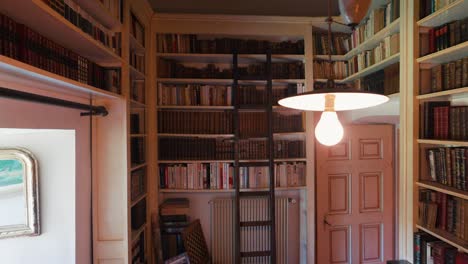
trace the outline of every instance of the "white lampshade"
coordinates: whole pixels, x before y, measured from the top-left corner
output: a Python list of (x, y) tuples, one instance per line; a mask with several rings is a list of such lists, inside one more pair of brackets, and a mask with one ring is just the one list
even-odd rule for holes
[(382, 104), (389, 100), (388, 96), (362, 91), (339, 89), (331, 89), (328, 91), (321, 90), (304, 93), (298, 95), (285, 98), (278, 101), (279, 104), (285, 107), (309, 111), (325, 111), (325, 95), (334, 95), (334, 111), (339, 111), (352, 110), (366, 108)]

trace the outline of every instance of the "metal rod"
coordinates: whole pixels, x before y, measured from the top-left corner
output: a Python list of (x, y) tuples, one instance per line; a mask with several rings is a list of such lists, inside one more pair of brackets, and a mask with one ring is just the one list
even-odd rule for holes
[(0, 97), (3, 97), (13, 99), (33, 102), (45, 104), (49, 105), (53, 105), (68, 108), (70, 108), (87, 111), (87, 112), (80, 114), (83, 116), (93, 115), (97, 115), (106, 116), (108, 113), (107, 109), (103, 106), (91, 106), (87, 104), (83, 104), (65, 100), (35, 94), (14, 90), (2, 87), (0, 87)]
[(232, 97), (234, 108), (233, 128), (234, 128), (234, 181), (235, 191), (235, 210), (234, 214), (235, 220), (235, 263), (239, 264), (242, 262), (241, 258), (240, 249), (241, 245), (240, 244), (240, 191), (239, 166), (239, 161), (240, 157), (239, 150), (239, 133), (240, 135), (239, 126), (239, 111), (238, 88), (239, 73), (238, 68), (238, 55), (237, 50), (233, 50), (233, 82)]
[(272, 52), (270, 46), (266, 55), (267, 90), (267, 94), (268, 106), (267, 110), (268, 118), (268, 154), (270, 179), (269, 180), (269, 204), (270, 206), (269, 215), (271, 223), (270, 230), (270, 253), (271, 251), (270, 262), (272, 264), (276, 264), (276, 242), (275, 203), (275, 193), (274, 170), (274, 151), (273, 128), (273, 109), (272, 107), (273, 103), (272, 80), (273, 79), (272, 72)]

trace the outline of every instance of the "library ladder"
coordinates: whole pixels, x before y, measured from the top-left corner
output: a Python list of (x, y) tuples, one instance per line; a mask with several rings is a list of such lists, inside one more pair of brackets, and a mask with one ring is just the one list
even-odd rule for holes
[[(242, 161), (242, 166), (250, 167), (255, 166), (268, 166), (269, 176), (269, 185), (268, 190), (248, 191), (241, 191), (240, 188), (240, 146), (239, 142), (240, 138), (240, 116), (239, 87), (240, 76), (239, 67), (239, 56), (236, 50), (233, 54), (233, 82), (232, 97), (234, 101), (234, 134), (235, 138), (234, 145), (234, 170), (235, 202), (234, 210), (235, 222), (235, 264), (241, 264), (243, 258), (262, 257), (270, 257), (270, 263), (276, 264), (276, 244), (275, 221), (275, 200), (274, 177), (274, 152), (273, 129), (273, 102), (272, 79), (272, 59), (270, 48), (266, 53), (265, 75), (258, 79), (262, 81), (266, 81), (266, 103), (263, 110), (266, 110), (267, 122), (267, 143), (266, 145), (268, 161)], [(270, 229), (269, 234), (269, 250), (259, 251), (242, 251), (241, 231), (254, 227), (266, 227)], [(268, 214), (269, 220), (263, 221), (241, 221), (242, 204), (240, 199), (250, 197), (262, 197), (268, 199)]]

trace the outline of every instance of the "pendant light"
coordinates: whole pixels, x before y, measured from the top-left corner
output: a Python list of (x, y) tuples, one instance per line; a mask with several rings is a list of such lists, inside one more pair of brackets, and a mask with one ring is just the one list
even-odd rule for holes
[(333, 73), (332, 68), (331, 51), (330, 47), (331, 43), (331, 25), (333, 22), (331, 15), (331, 0), (328, 0), (328, 16), (327, 20), (328, 26), (328, 60), (330, 64), (329, 71), (329, 79), (328, 77), (326, 88), (303, 93), (281, 99), (278, 103), (282, 106), (299, 110), (314, 111), (321, 111), (322, 115), (315, 129), (315, 135), (317, 140), (324, 145), (331, 146), (336, 144), (341, 141), (344, 133), (343, 128), (335, 111), (342, 111), (366, 108), (382, 104), (390, 100), (387, 96), (366, 91), (362, 91), (354, 88), (337, 88), (332, 78)]

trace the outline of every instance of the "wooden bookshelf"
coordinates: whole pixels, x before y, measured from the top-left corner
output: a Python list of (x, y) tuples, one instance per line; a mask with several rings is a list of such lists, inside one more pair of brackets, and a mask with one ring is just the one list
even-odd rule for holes
[(452, 21), (462, 19), (466, 17), (468, 8), (468, 2), (464, 0), (457, 0), (452, 3), (429, 15), (416, 22), (419, 27), (436, 27)]
[(183, 109), (202, 110), (231, 110), (235, 108), (232, 106), (184, 106), (176, 106), (172, 105), (166, 106), (168, 105), (164, 105), (162, 106), (158, 106), (158, 109)]
[(145, 47), (139, 42), (136, 39), (132, 34), (129, 34), (130, 49), (134, 51), (139, 54), (144, 54), (145, 52)]
[[(181, 62), (204, 63), (212, 63), (225, 64), (232, 63), (233, 55), (231, 54), (223, 54), (189, 53), (156, 53), (158, 58), (174, 60)], [(243, 64), (247, 64), (265, 62), (266, 58), (265, 54), (239, 54), (239, 63)], [(291, 62), (304, 61), (304, 55), (288, 54), (272, 54), (272, 62)]]
[(201, 138), (231, 138), (235, 136), (232, 134), (201, 134), (203, 133), (197, 134), (185, 134), (167, 133), (158, 133), (158, 136), (161, 137), (182, 137)]
[(468, 146), (468, 141), (461, 141), (445, 140), (427, 139), (419, 139), (418, 138), (417, 143), (422, 144), (438, 145), (457, 146)]
[(464, 87), (460, 88), (448, 90), (432, 93), (420, 95), (416, 96), (416, 99), (423, 101), (423, 100), (438, 99), (445, 99), (449, 100), (454, 98), (467, 97), (468, 95), (468, 87)]
[[(214, 193), (232, 193), (236, 190), (232, 189), (160, 189), (161, 194), (162, 193)], [(295, 186), (293, 187), (277, 187), (276, 186), (275, 191), (290, 191), (301, 190), (305, 190), (308, 188), (305, 186)], [(251, 188), (247, 189), (241, 189), (241, 191), (263, 191), (268, 190), (265, 188)]]
[[(426, 189), (467, 200), (468, 198), (468, 192), (440, 183), (421, 179), (427, 179), (429, 168), (426, 161), (427, 157), (423, 150), (432, 147), (468, 147), (468, 141), (454, 140), (422, 139), (417, 137), (424, 128), (420, 123), (420, 119), (425, 119), (424, 114), (420, 112), (421, 107), (426, 101), (439, 100), (456, 101), (455, 105), (466, 105), (468, 93), (468, 88), (464, 87), (460, 88), (419, 95), (417, 93), (420, 87), (422, 78), (420, 69), (429, 69), (434, 66), (453, 61), (466, 57), (468, 53), (468, 41), (421, 57), (419, 56), (421, 33), (427, 33), (428, 28), (437, 27), (453, 21), (465, 18), (468, 5), (468, 1), (464, 0), (457, 0), (452, 3), (429, 15), (419, 20), (419, 8), (418, 3), (411, 3), (415, 10), (411, 15), (410, 23), (414, 21), (414, 31), (408, 42), (412, 44), (410, 56), (405, 61), (414, 68), (414, 75), (409, 78), (410, 84), (416, 93), (407, 93), (408, 101), (414, 101), (414, 105), (410, 108), (412, 112), (407, 114), (407, 117), (411, 118), (413, 124), (409, 128), (414, 130), (410, 140), (414, 145), (406, 149), (410, 153), (414, 153), (413, 163), (408, 166), (413, 175), (412, 183), (414, 187), (412, 208), (413, 212), (412, 226), (414, 230), (418, 229), (427, 233), (457, 248), (464, 253), (468, 253), (468, 242), (461, 239), (453, 234), (437, 228), (428, 228), (420, 224), (421, 220), (418, 215), (420, 196), (420, 190)], [(413, 152), (409, 151), (413, 148)]]
[(353, 49), (344, 55), (345, 59), (348, 60), (350, 59), (359, 53), (373, 48), (379, 44), (384, 38), (400, 31), (400, 18), (398, 18), (390, 24), (378, 32), (370, 38), (361, 43)]
[(144, 73), (141, 72), (134, 67), (130, 65), (129, 67), (130, 71), (131, 77), (133, 80), (145, 80), (146, 77)]
[(145, 193), (141, 195), (132, 201), (131, 206), (132, 207), (134, 206), (141, 201), (147, 197), (147, 193)]
[(157, 78), (157, 82), (159, 83), (174, 84), (203, 84), (222, 85), (230, 85), (234, 82), (233, 81), (232, 79), (218, 79), (198, 78)]
[(468, 192), (466, 191), (460, 190), (456, 188), (446, 185), (435, 182), (429, 181), (419, 181), (415, 183), (417, 184), (416, 185), (420, 187), (429, 189), (449, 195), (457, 197), (468, 200)]
[(89, 99), (89, 93), (99, 97), (110, 98), (124, 98), (120, 95), (101, 89), (52, 73), (35, 67), (8, 57), (0, 55), (0, 75), (2, 82), (9, 83), (19, 83), (31, 87), (40, 88), (44, 90), (60, 93), (65, 93)]
[(399, 62), (400, 58), (400, 53), (397, 53), (385, 59), (366, 68), (360, 71), (353, 74), (342, 80), (343, 83), (345, 83), (353, 81), (364, 77), (378, 71), (383, 69), (395, 63)]
[[(122, 63), (122, 59), (109, 48), (97, 41), (67, 20), (51, 8), (41, 0), (5, 0), (0, 7), (1, 12), (11, 17), (18, 22), (26, 25), (51, 40), (62, 45), (71, 50), (102, 66), (120, 67)], [(22, 12), (17, 12), (18, 6), (22, 6)]]
[[(332, 61), (347, 61), (345, 55), (332, 55), (331, 58)], [(329, 56), (327, 55), (314, 55), (314, 60), (325, 60), (325, 61), (329, 60)]]
[(146, 223), (142, 225), (138, 230), (134, 231), (131, 232), (131, 235), (132, 241), (130, 242), (134, 242), (137, 238), (138, 239), (140, 235), (144, 232), (147, 227), (147, 224)]
[(416, 225), (416, 229), (417, 228), (441, 240), (455, 247), (459, 250), (463, 252), (468, 253), (468, 242), (465, 241), (459, 238), (448, 232), (438, 229), (431, 229), (424, 227), (420, 225)]
[(177, 164), (194, 163), (232, 163), (235, 161), (233, 160), (158, 160), (157, 163), (160, 164)]
[(435, 65), (449, 62), (457, 60), (465, 57), (468, 53), (468, 41), (459, 44), (439, 51), (419, 58), (418, 57), (417, 62), (421, 64), (425, 64), (422, 68), (429, 68)]
[(130, 100), (131, 106), (133, 108), (145, 108), (146, 106), (146, 104), (140, 102), (135, 100)]
[[(325, 83), (329, 80), (327, 79), (314, 79), (315, 82), (324, 83)], [(338, 83), (343, 83), (343, 79), (335, 79), (334, 82), (340, 84)]]
[[(117, 31), (120, 30), (122, 25), (118, 17), (115, 17), (110, 11), (101, 1), (91, 0), (75, 0), (76, 3), (90, 15), (100, 23), (108, 29)], [(115, 4), (117, 5), (117, 1)]]

